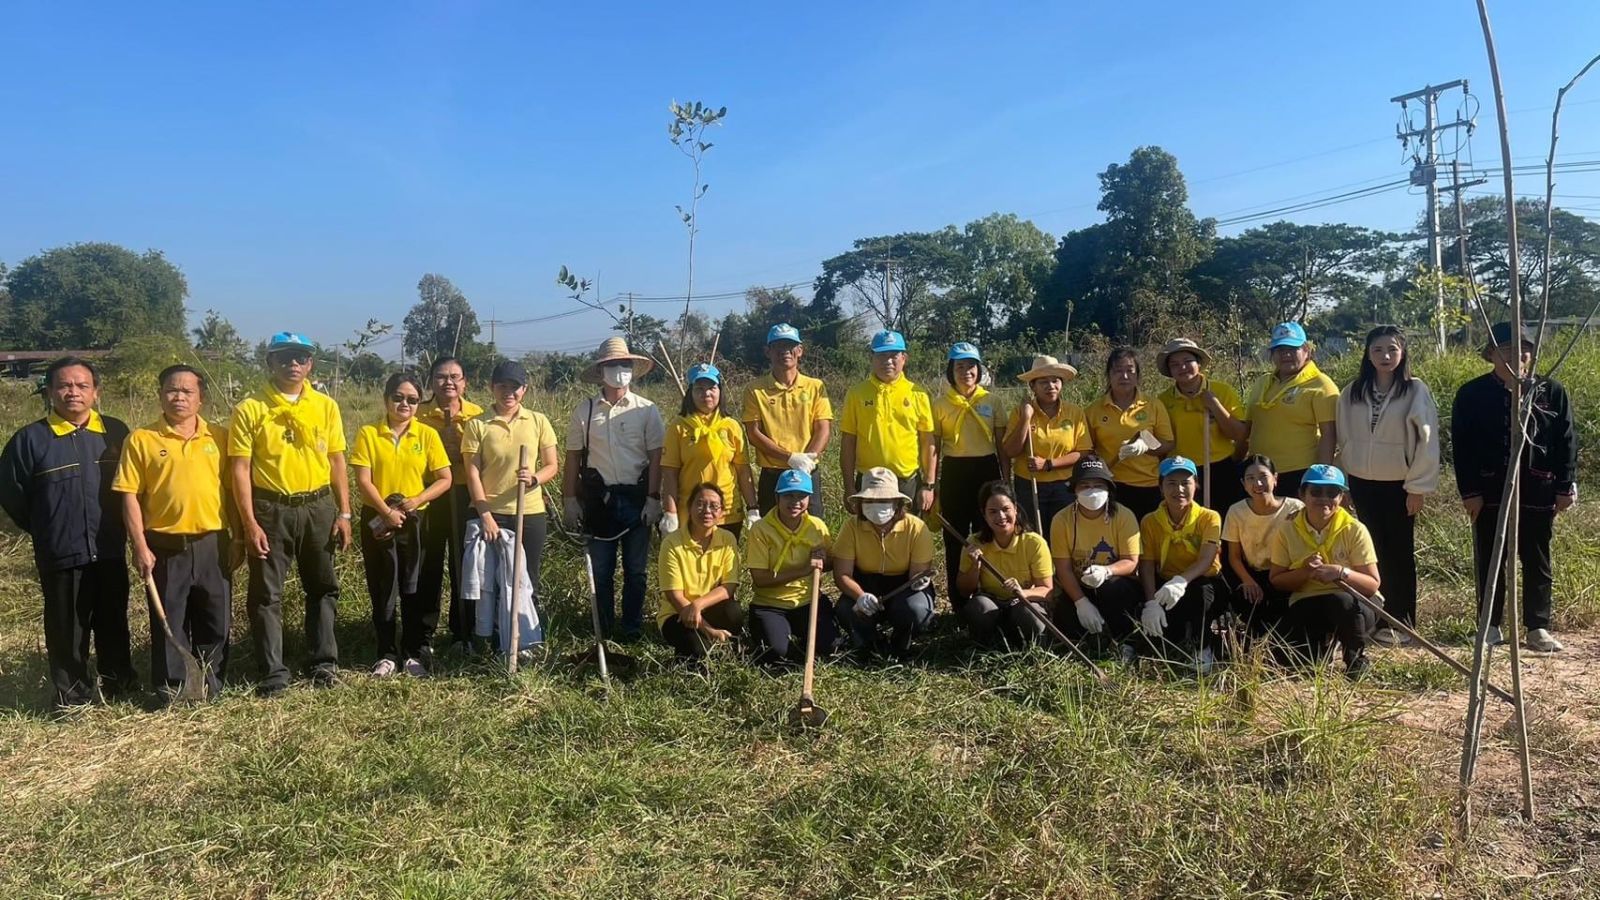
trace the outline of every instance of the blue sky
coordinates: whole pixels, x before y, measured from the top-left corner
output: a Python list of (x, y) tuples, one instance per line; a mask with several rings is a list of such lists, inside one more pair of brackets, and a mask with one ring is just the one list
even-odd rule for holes
[[(684, 232), (672, 205), (686, 201), (691, 171), (667, 140), (668, 100), (698, 99), (730, 108), (706, 162), (696, 293), (811, 280), (820, 262), (861, 236), (963, 223), (994, 211), (1015, 212), (1055, 235), (1098, 221), (1096, 173), (1142, 144), (1159, 144), (1179, 157), (1197, 214), (1220, 216), (1405, 176), (1390, 96), (1464, 76), (1483, 105), (1470, 154), (1479, 165), (1499, 161), (1491, 87), (1472, 0), (1314, 4), (1278, 2), (1073, 4), (1052, 3), (689, 4), (378, 3), (366, 4), (9, 4), (0, 51), (0, 102), (8, 126), (0, 147), (0, 259), (11, 264), (44, 248), (88, 239), (163, 250), (189, 277), (191, 310), (219, 309), (253, 339), (287, 326), (338, 342), (373, 315), (398, 325), (424, 272), (444, 273), (466, 292), (482, 318), (525, 319), (571, 308), (552, 278), (562, 263), (599, 278), (600, 294), (674, 295), (684, 290)], [(1518, 164), (1543, 160), (1555, 90), (1600, 48), (1600, 5), (1590, 0), (1492, 1)], [(604, 316), (592, 313), (501, 331), (500, 346), (512, 350), (591, 347), (607, 331)], [(1401, 190), (1292, 217), (1403, 229), (1421, 212), (1421, 198)], [(1563, 120), (1563, 159), (1600, 159), (1600, 72), (1574, 92)], [(1565, 175), (1557, 190), (1585, 215), (1600, 216), (1600, 173)], [(1542, 192), (1542, 176), (1520, 176), (1519, 192)]]

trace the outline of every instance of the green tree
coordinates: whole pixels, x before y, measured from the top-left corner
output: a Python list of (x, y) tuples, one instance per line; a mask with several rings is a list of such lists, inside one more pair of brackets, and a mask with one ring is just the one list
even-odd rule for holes
[(195, 349), (215, 359), (241, 363), (247, 361), (250, 355), (250, 345), (239, 333), (233, 324), (214, 309), (208, 309), (200, 326), (192, 330)]
[(1211, 257), (1194, 268), (1190, 280), (1208, 311), (1222, 314), (1231, 309), (1253, 330), (1262, 334), (1280, 321), (1303, 321), (1353, 301), (1358, 312), (1370, 299), (1367, 290), (1381, 276), (1399, 267), (1398, 235), (1347, 224), (1301, 225), (1280, 220), (1215, 242)]
[(847, 298), (855, 308), (874, 318), (881, 327), (898, 330), (910, 337), (922, 334), (934, 300), (952, 288), (962, 268), (958, 244), (960, 233), (952, 226), (936, 232), (914, 232), (855, 240), (853, 249), (823, 261), (823, 272), (815, 282), (815, 297), (824, 303), (838, 305)]
[(17, 346), (50, 349), (104, 349), (131, 335), (159, 335), (186, 338), (184, 302), (188, 289), (184, 275), (158, 251), (150, 250), (141, 255), (109, 243), (80, 243), (50, 250), (25, 260), (7, 274), (5, 283), (9, 294), (11, 342)]
[[(1546, 261), (1545, 205), (1543, 199), (1521, 198), (1516, 201), (1521, 287), (1527, 316), (1537, 316), (1547, 265), (1551, 276), (1551, 315), (1585, 315), (1600, 297), (1600, 224), (1580, 217), (1558, 207), (1552, 212), (1552, 248)], [(1506, 316), (1509, 281), (1509, 257), (1504, 200), (1499, 197), (1481, 197), (1468, 202), (1464, 210), (1469, 236), (1469, 258), (1491, 319)], [(1456, 253), (1446, 252), (1447, 271), (1457, 271)]]
[[(1054, 263), (1055, 239), (1032, 223), (1011, 214), (995, 213), (967, 224), (953, 241), (959, 261), (951, 289), (936, 303), (936, 314), (928, 338), (940, 337), (940, 344), (962, 339), (986, 343), (1016, 330), (1050, 277)], [(947, 334), (937, 335), (938, 325), (945, 325)]]
[(842, 347), (854, 350), (860, 345), (860, 337), (852, 319), (842, 317), (836, 304), (815, 298), (808, 302), (787, 288), (752, 287), (745, 292), (746, 312), (726, 314), (721, 324), (721, 340), (719, 354), (739, 367), (752, 372), (766, 371), (768, 364), (765, 353), (767, 332), (775, 324), (786, 322), (800, 330), (806, 343), (808, 360), (819, 362), (832, 356)]
[(404, 354), (425, 366), (440, 356), (453, 355), (467, 359), (479, 356), (476, 345), (480, 330), (478, 319), (465, 295), (446, 276), (430, 273), (420, 279), (417, 286), (419, 299), (402, 321)]

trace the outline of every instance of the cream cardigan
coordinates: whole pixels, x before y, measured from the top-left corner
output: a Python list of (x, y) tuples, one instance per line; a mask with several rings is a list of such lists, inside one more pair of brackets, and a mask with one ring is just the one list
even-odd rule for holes
[(1429, 389), (1420, 379), (1411, 378), (1406, 393), (1397, 397), (1392, 392), (1381, 407), (1376, 428), (1371, 427), (1370, 406), (1365, 400), (1353, 398), (1349, 387), (1341, 391), (1336, 413), (1338, 452), (1337, 464), (1349, 475), (1371, 481), (1403, 481), (1407, 493), (1430, 494), (1437, 490), (1440, 468), (1440, 439), (1437, 407)]

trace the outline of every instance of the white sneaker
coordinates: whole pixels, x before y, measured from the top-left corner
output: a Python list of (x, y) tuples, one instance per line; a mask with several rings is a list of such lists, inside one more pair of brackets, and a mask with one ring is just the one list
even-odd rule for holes
[(1373, 638), (1376, 643), (1391, 647), (1397, 647), (1409, 645), (1411, 641), (1410, 637), (1403, 632), (1389, 627), (1384, 627), (1377, 630)]
[(403, 665), (403, 670), (407, 676), (420, 678), (428, 676), (428, 670), (417, 658), (408, 658)]
[(396, 674), (398, 667), (393, 659), (385, 658), (378, 661), (369, 672), (373, 677), (380, 678), (387, 678)]
[(1216, 661), (1214, 653), (1210, 647), (1204, 647), (1195, 655), (1195, 662), (1197, 669), (1201, 675), (1209, 674), (1213, 671)]
[(1488, 645), (1493, 646), (1499, 646), (1506, 643), (1500, 627), (1491, 625), (1488, 631), (1487, 640)]
[(1547, 629), (1540, 628), (1529, 631), (1526, 640), (1526, 644), (1530, 649), (1540, 652), (1558, 652), (1564, 649), (1562, 643)]

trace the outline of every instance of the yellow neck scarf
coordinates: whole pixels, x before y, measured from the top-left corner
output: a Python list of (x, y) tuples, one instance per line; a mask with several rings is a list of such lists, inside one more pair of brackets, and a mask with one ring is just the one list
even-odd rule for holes
[[(1171, 545), (1180, 538), (1187, 541), (1195, 536), (1200, 515), (1200, 505), (1191, 501), (1181, 524), (1174, 526), (1164, 502), (1158, 509), (1154, 517), (1157, 529), (1161, 536), (1160, 549), (1155, 561), (1158, 566), (1165, 562)], [(1198, 547), (1199, 541), (1195, 539), (1194, 544)]]
[(990, 393), (979, 385), (970, 398), (964, 396), (952, 387), (947, 390), (947, 399), (958, 411), (953, 427), (952, 439), (959, 438), (963, 422), (970, 415), (977, 423), (986, 441), (993, 442), (993, 432), (989, 422), (984, 417), (977, 414), (974, 405), (982, 401)]
[(734, 451), (724, 438), (721, 423), (727, 418), (714, 411), (708, 416), (703, 414), (695, 413), (685, 417), (691, 428), (691, 440), (696, 452), (704, 454), (712, 464), (727, 463), (733, 459)]
[(1336, 508), (1332, 517), (1324, 532), (1324, 538), (1319, 541), (1308, 523), (1308, 510), (1303, 510), (1293, 517), (1294, 526), (1305, 542), (1313, 548), (1312, 552), (1297, 562), (1293, 568), (1303, 567), (1313, 556), (1321, 555), (1326, 563), (1331, 563), (1333, 558), (1333, 549), (1339, 539), (1354, 523), (1354, 517), (1341, 506)]
[(1314, 361), (1308, 360), (1302, 369), (1286, 382), (1278, 385), (1276, 375), (1266, 375), (1257, 405), (1262, 409), (1273, 409), (1289, 391), (1309, 383), (1319, 378), (1322, 374)]
[(316, 404), (309, 402), (318, 392), (308, 383), (303, 383), (298, 401), (292, 402), (273, 386), (269, 384), (265, 393), (273, 421), (286, 429), (285, 441), (307, 448), (317, 448), (322, 423), (318, 421)]
[(788, 563), (788, 554), (795, 547), (807, 541), (808, 535), (808, 518), (803, 516), (798, 527), (791, 532), (774, 510), (770, 515), (776, 531), (784, 537), (776, 558), (776, 566), (781, 567)]

